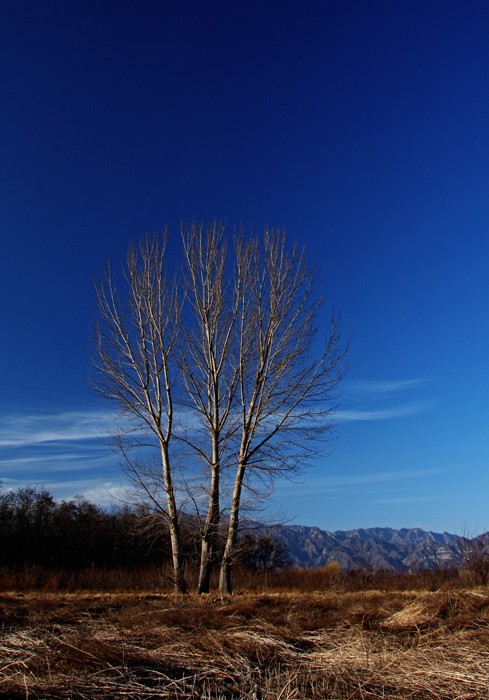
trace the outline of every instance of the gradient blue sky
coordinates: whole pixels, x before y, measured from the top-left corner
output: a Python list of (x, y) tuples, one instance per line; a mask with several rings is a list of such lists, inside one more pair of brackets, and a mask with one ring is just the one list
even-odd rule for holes
[(489, 326), (489, 4), (485, 2), (411, 1), (339, 2), (107, 2), (3, 0), (0, 4), (0, 229), (3, 265), (0, 280), (0, 475), (5, 489), (27, 484), (43, 485), (60, 498), (79, 493), (104, 504), (123, 482), (116, 460), (100, 440), (111, 425), (110, 408), (91, 396), (85, 385), (94, 282), (108, 258), (120, 260), (130, 240), (167, 226), (177, 237), (180, 219), (224, 219), (261, 229), (266, 225), (283, 227), (320, 263), (328, 296), (325, 320), (332, 305), (342, 313), (345, 338), (351, 337), (350, 372), (344, 384), (336, 447), (296, 484), (280, 483), (270, 508), (285, 510), (296, 522), (332, 530), (373, 526), (412, 527), (471, 533), (489, 528), (489, 379), (488, 356)]

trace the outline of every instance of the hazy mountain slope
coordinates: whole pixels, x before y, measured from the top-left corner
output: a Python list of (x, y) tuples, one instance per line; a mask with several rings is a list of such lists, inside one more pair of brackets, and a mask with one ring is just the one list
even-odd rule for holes
[(332, 532), (320, 530), (319, 528), (296, 525), (281, 525), (267, 530), (287, 547), (291, 561), (296, 566), (316, 568), (322, 567), (333, 561), (339, 562), (344, 570), (359, 567), (400, 571), (453, 566), (460, 566), (463, 560), (464, 538), (448, 533), (435, 533), (416, 528), (395, 530), (390, 528), (374, 528)]

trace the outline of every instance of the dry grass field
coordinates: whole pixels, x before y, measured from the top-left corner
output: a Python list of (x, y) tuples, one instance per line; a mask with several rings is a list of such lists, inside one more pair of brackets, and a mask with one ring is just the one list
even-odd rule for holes
[(192, 595), (181, 597), (165, 594), (3, 593), (0, 597), (0, 697), (15, 700), (124, 698), (128, 700), (179, 698), (270, 700), (314, 699), (343, 700), (389, 699), (478, 700), (489, 698), (489, 593), (482, 589), (435, 591), (383, 591), (304, 593), (245, 593), (228, 598)]

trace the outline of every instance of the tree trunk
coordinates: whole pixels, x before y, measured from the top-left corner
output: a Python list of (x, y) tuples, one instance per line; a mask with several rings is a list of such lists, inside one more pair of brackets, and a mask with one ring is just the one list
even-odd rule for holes
[(229, 523), (228, 530), (224, 552), (221, 563), (220, 572), (219, 589), (221, 594), (232, 594), (231, 571), (232, 561), (236, 545), (237, 539), (239, 520), (239, 509), (243, 482), (245, 470), (245, 466), (241, 461), (238, 466), (233, 493)]
[(160, 442), (164, 481), (166, 494), (169, 519), (170, 540), (171, 542), (173, 567), (174, 583), (174, 592), (182, 594), (186, 592), (186, 584), (183, 572), (181, 557), (180, 524), (179, 515), (174, 494), (173, 485), (168, 452), (168, 441), (163, 439), (160, 434)]
[(174, 580), (174, 592), (180, 594), (185, 594), (187, 590), (181, 559), (180, 540), (179, 525), (178, 521), (170, 520), (170, 537), (172, 549), (173, 572)]
[(227, 559), (223, 558), (220, 569), (219, 588), (221, 595), (231, 595), (232, 591), (231, 576), (231, 562)]
[(198, 586), (197, 591), (200, 594), (209, 593), (210, 587), (210, 580), (217, 541), (220, 515), (219, 500), (219, 466), (214, 464), (213, 469), (208, 513), (202, 537), (201, 548), (201, 557)]
[(213, 557), (213, 549), (212, 544), (209, 539), (203, 537), (201, 545), (201, 558), (199, 576), (197, 591), (200, 594), (209, 593), (210, 587), (210, 579), (212, 571)]

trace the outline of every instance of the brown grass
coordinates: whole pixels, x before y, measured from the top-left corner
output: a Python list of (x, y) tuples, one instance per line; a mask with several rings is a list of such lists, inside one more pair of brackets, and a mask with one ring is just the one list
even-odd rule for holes
[(393, 591), (244, 594), (224, 599), (216, 595), (179, 597), (162, 594), (100, 594), (6, 593), (0, 597), (0, 697), (4, 698), (139, 699), (184, 698), (259, 700), (363, 700), (382, 697), (392, 700), (481, 700), (489, 696), (489, 596), (487, 591), (456, 590), (431, 592)]
[[(259, 593), (272, 591), (309, 593), (334, 589), (349, 591), (382, 590), (386, 591), (445, 590), (462, 589), (475, 584), (469, 572), (453, 569), (423, 570), (412, 573), (407, 572), (371, 571), (363, 570), (341, 571), (338, 564), (333, 563), (319, 569), (289, 568), (272, 572), (256, 571), (237, 566), (233, 569), (232, 581), (236, 591)], [(68, 569), (48, 569), (32, 564), (16, 568), (5, 566), (0, 568), (0, 592), (12, 591), (25, 592), (41, 591), (48, 592), (76, 592), (82, 590), (92, 590), (116, 593), (125, 592), (171, 592), (173, 588), (173, 572), (170, 565), (135, 568), (105, 568), (93, 566), (72, 571)], [(189, 591), (197, 588), (198, 568), (187, 563), (184, 570)], [(219, 572), (216, 567), (211, 576), (211, 587), (217, 588)]]

